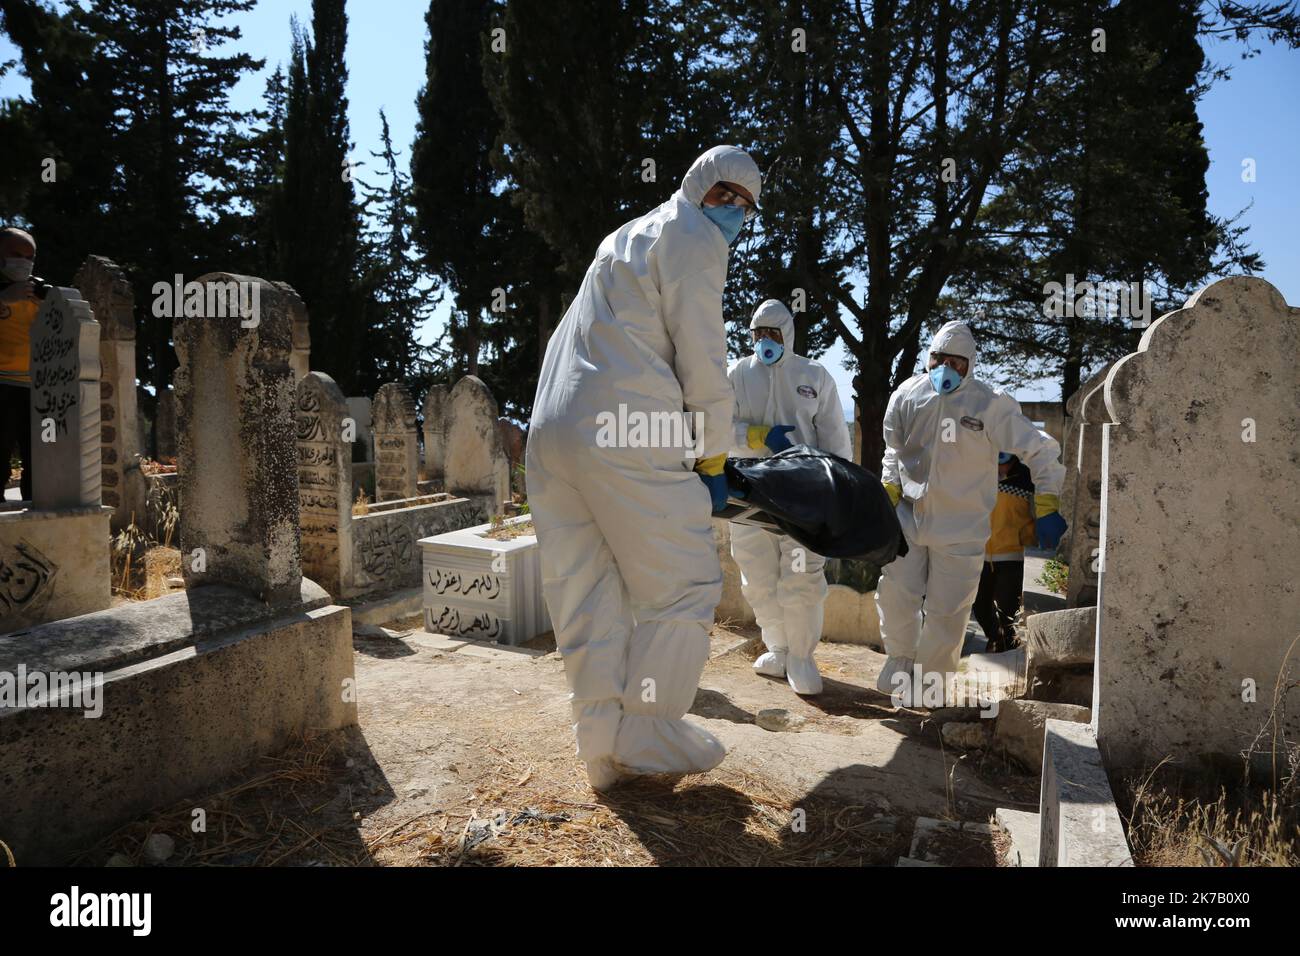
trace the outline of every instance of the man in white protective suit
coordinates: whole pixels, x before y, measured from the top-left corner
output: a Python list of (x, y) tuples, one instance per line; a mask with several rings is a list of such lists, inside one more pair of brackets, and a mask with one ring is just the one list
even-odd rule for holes
[[(733, 364), (728, 373), (736, 395), (734, 457), (764, 457), (798, 444), (806, 444), (852, 461), (852, 443), (835, 384), (829, 372), (816, 361), (794, 353), (795, 329), (793, 316), (782, 302), (770, 298), (759, 305), (750, 322), (755, 352)], [(796, 694), (815, 695), (822, 691), (822, 680), (812, 655), (821, 636), (827, 587), (824, 571), (825, 560), (788, 536), (733, 522), (730, 526), (731, 552), (742, 574), (742, 593), (755, 614), (767, 651), (756, 660), (754, 670), (768, 676), (785, 678)]]
[(1067, 524), (1058, 512), (1058, 496), (1064, 476), (1057, 442), (1031, 424), (1012, 397), (973, 378), (977, 346), (968, 325), (954, 320), (938, 330), (930, 347), (927, 372), (909, 378), (890, 397), (883, 422), (884, 442), (881, 479), (895, 506), (910, 551), (885, 567), (876, 593), (882, 639), (888, 656), (876, 686), (903, 706), (943, 706), (950, 699), (968, 619), (977, 590), (997, 492), (997, 463), (1000, 450), (1016, 454), (1029, 469), (1035, 489), (1036, 529), (1041, 547), (1055, 548)]
[[(723, 467), (731, 442), (734, 399), (726, 374), (727, 355), (722, 300), (730, 246), (754, 210), (760, 191), (760, 173), (751, 156), (735, 146), (718, 146), (701, 155), (685, 174), (680, 189), (658, 208), (622, 226), (603, 240), (575, 298), (547, 345), (525, 452), (528, 496), (540, 544), (544, 592), (568, 680), (578, 750), (593, 788), (603, 791), (629, 774), (705, 772), (721, 762), (726, 750), (709, 732), (683, 719), (693, 701), (708, 652), (710, 627), (721, 596), (721, 573), (711, 528), (711, 512), (724, 509), (727, 495)], [(685, 422), (677, 441), (665, 441), (658, 425)]]

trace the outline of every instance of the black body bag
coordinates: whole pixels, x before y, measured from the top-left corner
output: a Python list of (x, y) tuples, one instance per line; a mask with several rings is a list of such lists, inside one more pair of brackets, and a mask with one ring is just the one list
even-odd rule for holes
[(806, 445), (797, 445), (768, 458), (728, 458), (724, 469), (732, 495), (727, 510), (717, 516), (784, 533), (822, 557), (866, 560), (882, 567), (908, 551), (895, 510), (878, 477), (856, 463)]

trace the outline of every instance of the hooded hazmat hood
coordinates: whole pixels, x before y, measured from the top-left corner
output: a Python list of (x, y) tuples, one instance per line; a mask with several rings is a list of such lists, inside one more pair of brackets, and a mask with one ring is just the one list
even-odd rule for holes
[(756, 163), (746, 152), (738, 147), (724, 145), (711, 148), (696, 159), (683, 177), (680, 190), (684, 198), (693, 205), (699, 206), (708, 191), (719, 182), (729, 182), (742, 186), (752, 194), (756, 206), (759, 200), (761, 185), (761, 176)]
[(945, 324), (938, 330), (933, 338), (929, 349), (930, 353), (938, 352), (960, 356), (968, 360), (969, 366), (966, 377), (970, 377), (974, 370), (977, 353), (977, 346), (972, 332), (965, 322), (955, 320)]

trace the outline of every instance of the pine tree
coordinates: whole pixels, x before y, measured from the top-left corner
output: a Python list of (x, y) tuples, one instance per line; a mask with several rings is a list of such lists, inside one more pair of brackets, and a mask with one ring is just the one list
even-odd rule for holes
[(35, 5), (5, 4), (6, 27), (23, 52), (24, 69), (32, 81), (32, 113), (59, 166), (57, 187), (31, 188), (25, 217), (37, 235), (42, 273), (65, 283), (87, 253), (109, 254), (126, 268), (135, 283), (138, 312), (137, 365), (141, 379), (159, 390), (169, 384), (176, 361), (170, 342), (171, 320), (152, 313), (152, 285), (180, 274), (189, 280), (213, 268), (227, 268), (228, 245), (221, 219), (230, 209), (242, 171), (246, 114), (230, 109), (229, 92), (243, 74), (262, 65), (245, 54), (222, 54), (221, 48), (240, 39), (239, 28), (225, 25), (222, 18), (250, 9), (254, 0), (182, 0), (167, 5), (138, 0), (95, 0), (61, 15)]
[(412, 245), (411, 178), (399, 168), (398, 154), (393, 148), (388, 119), (381, 108), (381, 150), (371, 154), (381, 161), (387, 187), (362, 185), (371, 225), (364, 237), (365, 270), (361, 278), (367, 313), (365, 365), (357, 370), (361, 394), (371, 394), (386, 382), (402, 380), (419, 382), (428, 374), (413, 333), (432, 311), (428, 292), (420, 288), (422, 277)]
[(278, 276), (298, 291), (309, 311), (313, 351), (312, 365), (332, 375), (346, 394), (356, 394), (362, 377), (358, 370), (376, 348), (367, 338), (363, 300), (356, 281), (361, 270), (360, 215), (347, 156), (350, 145), (346, 94), (347, 70), (344, 60), (347, 24), (343, 0), (313, 0), (312, 34), (308, 38), (294, 22), (284, 113), (284, 175), (272, 205)]
[(1132, 315), (1099, 308), (1088, 298), (1047, 307), (1046, 285), (1068, 281), (1146, 286), (1152, 290), (1151, 319), (1177, 306), (1212, 273), (1257, 271), (1263, 263), (1242, 249), (1231, 223), (1208, 214), (1205, 174), (1210, 164), (1196, 111), (1206, 62), (1197, 38), (1198, 4), (1192, 0), (1127, 0), (1114, 5), (1095, 0), (1065, 8), (1061, 25), (1074, 53), (1052, 63), (1041, 98), (1043, 114), (1054, 119), (1029, 131), (982, 216), (981, 241), (973, 243), (955, 284), (949, 314), (971, 313), (971, 303), (980, 302), (988, 358), (1002, 360), (1005, 384), (1017, 384), (1043, 371), (1059, 374), (1063, 401), (1079, 387), (1086, 371), (1135, 349), (1141, 332)]

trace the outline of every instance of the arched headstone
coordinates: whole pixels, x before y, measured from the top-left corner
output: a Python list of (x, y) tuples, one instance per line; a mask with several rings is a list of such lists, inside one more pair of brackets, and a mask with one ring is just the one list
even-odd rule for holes
[(498, 423), (498, 406), (487, 386), (475, 376), (466, 376), (459, 381), (449, 396), (445, 474), (445, 486), (448, 492), (464, 495), (491, 495), (493, 513), (499, 513), (503, 502), (509, 499), (509, 463), (502, 445)]
[(1264, 764), (1276, 736), (1300, 740), (1300, 709), (1292, 706), (1274, 713), (1274, 693), (1296, 679), (1300, 666), (1293, 643), (1300, 630), (1300, 607), (1291, 560), (1300, 519), (1300, 375), (1294, 359), (1300, 349), (1300, 309), (1289, 307), (1275, 287), (1258, 278), (1236, 277), (1215, 282), (1191, 297), (1183, 308), (1159, 318), (1144, 332), (1137, 351), (1118, 361), (1106, 378), (1097, 667), (1093, 717), (1110, 768), (1150, 768), (1166, 757), (1184, 768), (1217, 764), (1241, 768), (1241, 753), (1264, 733)]
[(415, 406), (409, 391), (398, 382), (382, 385), (376, 394), (372, 409), (372, 425), (375, 437), (376, 459), (376, 500), (380, 502), (415, 497), (418, 493), (418, 445)]

